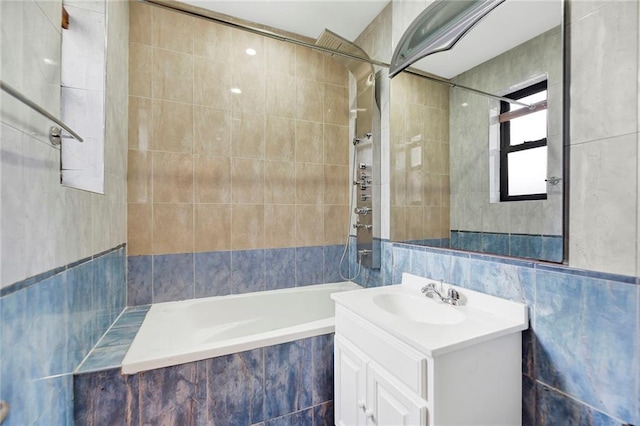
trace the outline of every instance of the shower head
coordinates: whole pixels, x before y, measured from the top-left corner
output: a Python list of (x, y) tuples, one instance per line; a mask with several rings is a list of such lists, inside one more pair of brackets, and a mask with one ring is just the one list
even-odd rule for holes
[[(365, 59), (370, 59), (365, 51), (350, 41), (327, 29), (325, 29), (315, 42), (316, 45), (347, 53), (361, 57)], [(351, 71), (358, 81), (362, 77), (366, 78), (373, 73), (373, 67), (370, 63), (334, 54), (328, 55), (337, 62), (344, 66)]]

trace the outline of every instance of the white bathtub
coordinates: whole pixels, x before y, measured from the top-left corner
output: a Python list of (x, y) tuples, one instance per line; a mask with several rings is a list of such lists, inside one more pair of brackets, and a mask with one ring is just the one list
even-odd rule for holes
[(154, 304), (147, 314), (122, 363), (122, 373), (128, 374), (195, 361), (292, 341), (334, 332), (334, 303), (330, 298), (330, 293), (362, 288), (356, 284), (348, 282), (300, 287), (289, 289)]

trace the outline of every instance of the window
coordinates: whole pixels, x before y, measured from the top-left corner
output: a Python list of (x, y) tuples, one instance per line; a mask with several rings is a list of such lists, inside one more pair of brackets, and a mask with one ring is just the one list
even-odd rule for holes
[(546, 188), (547, 160), (547, 80), (541, 82), (504, 96), (534, 106), (529, 108), (516, 104), (501, 101), (499, 118), (500, 126), (500, 201), (541, 200), (547, 198)]

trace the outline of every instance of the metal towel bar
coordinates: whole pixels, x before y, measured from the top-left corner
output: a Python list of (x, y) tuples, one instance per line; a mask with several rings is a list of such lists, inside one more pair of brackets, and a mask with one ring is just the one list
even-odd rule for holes
[[(83, 138), (81, 137), (68, 126), (43, 108), (6, 83), (0, 80), (0, 89), (1, 89), (10, 95), (53, 122), (68, 133), (75, 139), (80, 142), (83, 142)], [(50, 130), (50, 139), (53, 144), (59, 145), (60, 135), (60, 130), (53, 127)], [(58, 143), (54, 142), (55, 139)]]

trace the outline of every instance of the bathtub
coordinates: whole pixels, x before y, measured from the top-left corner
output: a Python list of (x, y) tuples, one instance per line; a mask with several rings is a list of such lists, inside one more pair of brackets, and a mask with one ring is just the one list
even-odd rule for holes
[(130, 374), (225, 355), (334, 332), (334, 303), (330, 298), (330, 293), (359, 289), (359, 285), (349, 282), (342, 282), (236, 295), (222, 296), (154, 304), (147, 314), (122, 363), (122, 374)]

